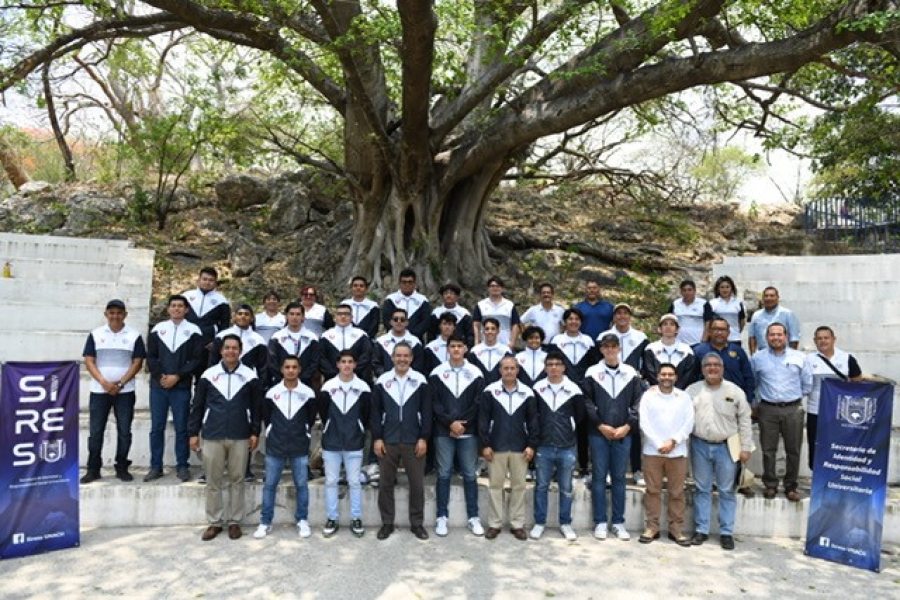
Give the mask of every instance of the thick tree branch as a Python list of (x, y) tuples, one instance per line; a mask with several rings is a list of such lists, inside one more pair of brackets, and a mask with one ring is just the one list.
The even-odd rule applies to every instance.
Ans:
[(406, 180), (414, 183), (419, 191), (423, 190), (431, 165), (431, 152), (429, 144), (429, 129), (428, 122), (431, 93), (431, 82), (434, 53), (434, 37), (437, 25), (430, 0), (398, 0), (397, 5), (403, 31), (402, 74), (402, 105), (403, 115), (401, 169)]

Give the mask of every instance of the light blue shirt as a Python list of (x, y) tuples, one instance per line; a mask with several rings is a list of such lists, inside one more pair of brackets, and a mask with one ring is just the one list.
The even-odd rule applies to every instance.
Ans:
[(766, 330), (771, 323), (780, 323), (785, 325), (789, 342), (799, 342), (800, 338), (800, 327), (799, 322), (792, 311), (779, 305), (772, 311), (762, 309), (753, 313), (748, 332), (748, 338), (755, 338), (758, 352), (767, 349)]
[(787, 347), (780, 355), (767, 348), (754, 354), (750, 361), (757, 383), (757, 401), (764, 400), (774, 403), (789, 402), (797, 400), (811, 392), (813, 384), (813, 372), (803, 353)]

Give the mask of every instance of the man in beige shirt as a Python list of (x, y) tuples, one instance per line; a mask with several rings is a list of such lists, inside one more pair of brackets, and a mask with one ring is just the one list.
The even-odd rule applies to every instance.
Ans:
[(700, 545), (708, 539), (711, 516), (711, 490), (714, 482), (717, 486), (719, 494), (720, 543), (723, 549), (730, 550), (734, 549), (733, 529), (736, 511), (736, 499), (734, 487), (736, 464), (729, 450), (727, 439), (736, 434), (740, 437), (740, 462), (745, 463), (749, 460), (752, 448), (751, 410), (744, 392), (734, 383), (724, 380), (724, 365), (720, 356), (715, 352), (704, 355), (701, 366), (704, 379), (689, 386), (687, 390), (694, 403), (694, 427), (691, 439), (691, 463), (696, 489), (694, 499), (695, 533), (690, 541), (695, 545)]

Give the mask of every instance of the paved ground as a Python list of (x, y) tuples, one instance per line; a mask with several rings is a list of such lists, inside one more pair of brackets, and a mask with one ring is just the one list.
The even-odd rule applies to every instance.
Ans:
[(584, 535), (574, 544), (567, 543), (551, 529), (540, 542), (519, 542), (506, 533), (493, 542), (475, 538), (462, 530), (452, 530), (449, 538), (420, 542), (404, 529), (385, 542), (376, 541), (373, 529), (358, 541), (343, 528), (334, 539), (325, 540), (317, 533), (308, 540), (298, 540), (292, 527), (278, 527), (269, 538), (258, 542), (248, 535), (235, 542), (222, 536), (211, 542), (200, 542), (201, 527), (103, 529), (83, 531), (81, 548), (0, 562), (0, 598), (163, 597), (246, 597), (255, 592), (259, 598), (286, 597), (352, 600), (372, 598), (432, 598), (455, 597), (482, 598), (607, 598), (713, 597), (780, 598), (826, 596), (849, 598), (900, 598), (900, 555), (884, 553), (880, 575), (806, 557), (798, 540), (753, 538), (740, 539), (734, 552), (721, 551), (715, 539), (700, 547), (685, 549), (665, 540), (648, 545), (614, 540), (598, 542)]

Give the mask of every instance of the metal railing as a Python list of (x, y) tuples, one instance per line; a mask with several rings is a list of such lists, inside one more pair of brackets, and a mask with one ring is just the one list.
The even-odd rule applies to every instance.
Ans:
[(896, 197), (876, 200), (864, 198), (823, 198), (810, 201), (805, 205), (804, 218), (804, 227), (807, 233), (820, 235), (826, 239), (843, 240), (883, 251), (893, 251), (900, 248), (900, 198)]

